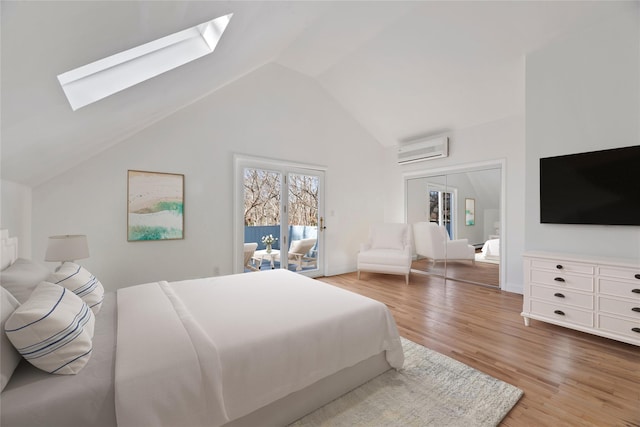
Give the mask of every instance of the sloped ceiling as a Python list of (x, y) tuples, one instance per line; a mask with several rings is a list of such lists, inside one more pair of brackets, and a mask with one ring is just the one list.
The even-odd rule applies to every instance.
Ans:
[[(465, 127), (522, 113), (524, 102), (524, 55), (579, 26), (592, 25), (617, 13), (638, 13), (638, 2), (315, 2), (157, 1), (25, 2), (2, 1), (1, 6), (1, 178), (35, 186), (171, 114), (269, 62), (273, 61), (316, 79), (381, 144), (391, 146), (404, 139)], [(235, 14), (215, 53), (73, 112), (56, 80), (57, 74), (231, 12)]]

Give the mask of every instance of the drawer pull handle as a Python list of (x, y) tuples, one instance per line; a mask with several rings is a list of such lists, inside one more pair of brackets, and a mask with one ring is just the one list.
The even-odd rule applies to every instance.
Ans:
[(640, 289), (632, 289), (631, 293), (632, 292), (633, 293), (640, 294)]
[(636, 327), (635, 327), (631, 329), (633, 332), (640, 333), (640, 328)]
[(635, 276), (633, 276), (637, 279), (640, 279), (640, 272), (639, 274), (635, 274)]
[(631, 310), (635, 312), (640, 312), (640, 307), (633, 307)]
[(555, 310), (554, 313), (560, 315), (564, 316), (566, 314), (563, 311), (559, 310)]
[(563, 266), (560, 264), (559, 264), (555, 266), (557, 267), (555, 268), (559, 269), (563, 269)]
[(561, 277), (555, 277), (554, 280), (560, 282), (565, 282), (565, 279)]
[[(561, 293), (555, 293), (554, 296), (560, 298), (565, 298), (565, 295)], [(640, 312), (640, 309), (639, 310)]]

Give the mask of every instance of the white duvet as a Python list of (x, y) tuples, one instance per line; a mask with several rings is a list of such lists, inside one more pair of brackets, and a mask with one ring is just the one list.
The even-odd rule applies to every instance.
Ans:
[(330, 375), (386, 350), (386, 357), (391, 367), (402, 368), (404, 358), (395, 322), (384, 304), (284, 270), (270, 271), (169, 283), (163, 281), (118, 290), (118, 334), (116, 364), (116, 413), (119, 427), (148, 425), (161, 426), (218, 426), (242, 416)]
[(485, 242), (482, 249), (483, 256), (487, 259), (499, 260), (500, 256), (500, 239), (490, 239)]

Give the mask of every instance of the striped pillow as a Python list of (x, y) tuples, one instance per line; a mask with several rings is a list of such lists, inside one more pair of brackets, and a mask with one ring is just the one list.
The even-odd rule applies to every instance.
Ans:
[[(0, 391), (5, 387), (19, 363), (21, 358), (4, 333), (0, 331)], [(3, 331), (5, 322), (10, 316), (20, 305), (18, 301), (4, 288), (0, 287), (1, 296), (0, 313), (0, 323)]]
[(91, 309), (96, 316), (100, 310), (104, 296), (104, 289), (100, 281), (93, 275), (81, 266), (72, 262), (66, 262), (55, 272), (50, 274), (46, 281), (53, 283), (58, 284), (72, 291), (82, 299)]
[(93, 313), (81, 299), (72, 292), (61, 286), (43, 281), (36, 288), (28, 300), (14, 311), (4, 324), (5, 333), (13, 345), (24, 358), (38, 368), (50, 373), (61, 374), (77, 374), (85, 365), (91, 356), (95, 317)]

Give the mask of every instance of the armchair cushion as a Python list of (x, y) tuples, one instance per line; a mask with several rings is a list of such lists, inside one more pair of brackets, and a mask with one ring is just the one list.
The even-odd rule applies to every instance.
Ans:
[(450, 240), (448, 233), (444, 227), (434, 223), (422, 222), (418, 222), (413, 225), (415, 246), (417, 255), (425, 257), (435, 261), (433, 262), (447, 259), (452, 260), (475, 260), (475, 248), (468, 244), (468, 239), (462, 239)]
[(406, 242), (406, 228), (404, 224), (382, 224), (371, 229), (371, 247), (374, 249), (390, 249), (403, 250)]
[(359, 263), (370, 264), (378, 264), (382, 266), (387, 265), (410, 266), (410, 259), (405, 251), (400, 251), (392, 249), (373, 249), (359, 254), (358, 259)]

